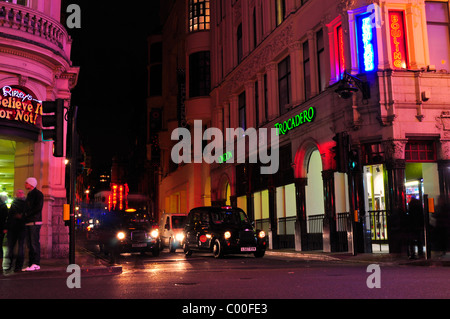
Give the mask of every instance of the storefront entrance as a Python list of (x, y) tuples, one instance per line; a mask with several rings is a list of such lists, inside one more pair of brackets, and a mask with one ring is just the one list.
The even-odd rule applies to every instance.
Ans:
[(24, 188), (24, 182), (28, 176), (33, 176), (34, 164), (34, 142), (24, 139), (5, 136), (0, 135), (0, 194), (8, 197), (8, 202), (11, 203), (14, 196), (15, 189)]
[[(385, 164), (364, 165), (363, 169), (365, 216), (365, 222), (366, 232), (370, 232), (371, 243), (373, 252), (389, 252), (389, 218), (390, 214), (388, 192), (388, 173)], [(439, 176), (434, 144), (433, 142), (424, 141), (416, 142), (412, 141), (406, 145), (405, 154), (405, 170), (404, 174), (405, 198), (405, 206), (407, 211), (410, 198), (416, 198), (424, 204), (424, 195), (426, 194), (430, 200), (430, 203), (437, 205), (440, 192), (439, 187)], [(400, 225), (395, 225), (396, 230), (407, 234), (406, 215), (403, 220)], [(395, 237), (405, 241), (406, 239), (400, 236)]]

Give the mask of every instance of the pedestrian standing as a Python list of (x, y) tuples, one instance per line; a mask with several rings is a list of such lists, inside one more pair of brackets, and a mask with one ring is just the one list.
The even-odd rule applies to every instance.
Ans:
[(14, 249), (17, 242), (18, 245), (18, 253), (16, 259), (14, 270), (16, 272), (21, 270), (23, 266), (24, 262), (24, 243), (26, 234), (25, 233), (24, 215), (26, 204), (25, 198), (26, 199), (24, 190), (18, 189), (16, 192), (16, 196), (10, 207), (7, 221), (6, 222), (6, 230), (8, 242), (8, 257), (10, 261), (9, 269), (11, 269), (13, 265), (14, 253)]
[(26, 234), (27, 244), (29, 251), (29, 266), (22, 271), (34, 271), (40, 269), (40, 231), (42, 223), (42, 212), (44, 196), (42, 192), (36, 188), (37, 184), (37, 180), (33, 177), (28, 177), (25, 183), (25, 188), (29, 191), (26, 198), (25, 217), (24, 221)]
[(418, 248), (418, 253), (419, 257), (422, 257), (424, 253), (423, 251), (424, 237), (423, 239), (424, 223), (423, 210), (421, 201), (412, 196), (409, 205), (409, 217), (408, 215), (409, 223), (409, 231), (408, 250), (408, 254), (410, 259), (416, 259), (415, 248), (416, 244)]

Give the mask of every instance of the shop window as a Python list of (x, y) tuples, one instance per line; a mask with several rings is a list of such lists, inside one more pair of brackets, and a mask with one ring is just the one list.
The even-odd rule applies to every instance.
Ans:
[(430, 64), (435, 66), (437, 70), (446, 69), (444, 70), (450, 71), (450, 28), (449, 7), (448, 2), (426, 1), (425, 3), (428, 34), (428, 38), (430, 59)]
[(405, 160), (412, 162), (431, 162), (436, 161), (436, 157), (435, 144), (433, 141), (412, 141), (407, 144), (405, 150)]
[(261, 225), (261, 221), (259, 224), (257, 220), (264, 220), (269, 218), (269, 194), (268, 190), (264, 190), (262, 191), (253, 193), (253, 197), (254, 213), (256, 223)]
[(189, 31), (192, 32), (206, 30), (210, 29), (210, 0), (189, 0)]

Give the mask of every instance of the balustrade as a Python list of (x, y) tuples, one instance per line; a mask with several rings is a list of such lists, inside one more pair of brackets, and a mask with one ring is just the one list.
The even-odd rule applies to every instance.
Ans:
[[(22, 32), (25, 33), (24, 38), (29, 39), (30, 35), (38, 38), (35, 42), (42, 42), (42, 40), (50, 42), (66, 53), (67, 51), (67, 45), (69, 42), (69, 35), (62, 25), (56, 20), (48, 16), (43, 13), (24, 6), (14, 4), (5, 2), (1, 2), (0, 7), (0, 32), (17, 36)], [(18, 30), (13, 32), (8, 32), (8, 30)]]

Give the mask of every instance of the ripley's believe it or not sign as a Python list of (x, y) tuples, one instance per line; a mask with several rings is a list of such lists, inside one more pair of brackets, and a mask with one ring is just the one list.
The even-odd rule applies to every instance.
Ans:
[(8, 86), (4, 86), (0, 91), (0, 119), (3, 119), (36, 125), (38, 117), (42, 114), (42, 102), (33, 98), (33, 96), (25, 92), (21, 89), (16, 88)]

